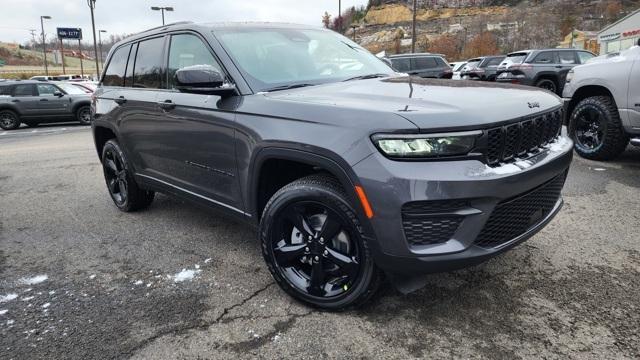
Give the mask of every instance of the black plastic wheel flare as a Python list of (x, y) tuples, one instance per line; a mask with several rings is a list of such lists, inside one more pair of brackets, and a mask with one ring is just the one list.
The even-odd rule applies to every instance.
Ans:
[(302, 292), (312, 296), (326, 298), (344, 295), (356, 281), (361, 272), (359, 258), (361, 251), (358, 242), (353, 240), (352, 225), (335, 211), (320, 203), (312, 201), (302, 201), (289, 204), (277, 218), (271, 243), (276, 265), (279, 271), (288, 281), (292, 285)]
[(588, 151), (596, 149), (601, 146), (603, 140), (607, 125), (604, 117), (598, 109), (589, 107), (582, 110), (576, 118), (575, 135), (578, 146)]
[(123, 162), (119, 155), (118, 155), (111, 150), (107, 150), (104, 163), (103, 164), (107, 185), (112, 196), (117, 204), (123, 204), (126, 202), (128, 194), (126, 176), (126, 170), (124, 169)]

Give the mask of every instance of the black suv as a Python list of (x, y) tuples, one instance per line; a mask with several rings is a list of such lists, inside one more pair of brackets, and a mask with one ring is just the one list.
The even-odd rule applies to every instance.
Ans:
[(388, 57), (391, 64), (394, 69), (399, 72), (417, 76), (424, 78), (442, 78), (451, 79), (453, 73), (451, 67), (443, 56), (438, 54), (430, 54), (406, 54), (392, 55)]
[(495, 81), (502, 82), (534, 86), (543, 88), (561, 96), (567, 73), (574, 67), (584, 63), (595, 56), (593, 53), (584, 50), (566, 49), (546, 49), (544, 50), (528, 50), (516, 52), (507, 55), (505, 59), (498, 69), (498, 75)]
[(505, 58), (505, 56), (489, 56), (476, 58), (468, 60), (466, 65), (462, 69), (460, 75), (463, 80), (495, 81), (498, 67)]
[(396, 285), (415, 275), (455, 269), (480, 263), (515, 246), (539, 231), (556, 215), (563, 203), (560, 194), (572, 156), (572, 143), (561, 131), (561, 101), (557, 96), (534, 88), (515, 89), (510, 85), (417, 78), (399, 74), (357, 44), (332, 31), (314, 27), (272, 24), (245, 24), (201, 25), (185, 23), (163, 26), (128, 38), (114, 45), (95, 95), (93, 133), (109, 194), (117, 207), (123, 211), (142, 210), (153, 202), (155, 191), (170, 194), (216, 209), (256, 227), (268, 268), (284, 291), (307, 303), (328, 309), (339, 309), (366, 301), (375, 291), (385, 271)]
[(76, 87), (66, 83), (51, 83), (33, 80), (24, 81), (8, 81), (0, 83), (0, 128), (7, 130), (17, 129), (22, 122), (31, 127), (36, 126), (41, 123), (63, 122), (72, 120), (76, 120), (85, 125), (89, 125), (91, 120), (90, 103), (90, 95)]

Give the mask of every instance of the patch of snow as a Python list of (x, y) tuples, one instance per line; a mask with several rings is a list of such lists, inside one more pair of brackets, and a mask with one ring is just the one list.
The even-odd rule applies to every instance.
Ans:
[(198, 265), (197, 263), (194, 267), (196, 268), (194, 269), (199, 269), (200, 267), (199, 263)]
[(9, 293), (11, 294), (8, 294), (0, 296), (0, 303), (7, 302), (13, 300), (15, 300), (18, 296), (18, 295), (14, 293)]
[(89, 276), (89, 279), (93, 279), (97, 276), (94, 274), (93, 274)]
[(134, 285), (142, 285), (143, 283), (143, 281), (142, 280), (138, 280), (134, 282)]
[(39, 275), (29, 278), (23, 278), (19, 281), (23, 284), (28, 285), (33, 285), (41, 283), (47, 280), (48, 279), (48, 275), (44, 274), (45, 275)]
[(32, 288), (29, 288), (23, 291), (24, 293), (32, 291)]
[(272, 341), (275, 342), (277, 342), (280, 338), (281, 336), (279, 332), (277, 335), (276, 333), (276, 335), (272, 337)]
[(50, 303), (46, 303), (42, 305), (42, 308), (46, 308), (45, 309), (49, 307), (50, 305)]
[(210, 258), (208, 258), (204, 260), (205, 265), (206, 264), (208, 263), (213, 259)]
[(15, 321), (13, 320), (7, 320), (6, 323), (8, 326), (14, 324)]
[(7, 313), (8, 311), (7, 309), (3, 309), (1, 310), (0, 311), (0, 315), (3, 315)]
[(25, 297), (20, 300), (24, 301), (29, 301), (33, 299), (35, 297), (33, 296), (28, 296), (30, 297)]
[(175, 274), (173, 278), (174, 282), (181, 282), (189, 280), (192, 280), (195, 276), (201, 272), (201, 270), (191, 270), (183, 269), (182, 271), (176, 274)]
[(146, 285), (147, 289), (149, 286), (150, 288), (152, 284), (151, 283), (147, 283)]
[(51, 290), (53, 291), (49, 291), (49, 295), (54, 295), (55, 293), (55, 291)]
[(606, 169), (604, 168), (595, 168), (592, 170), (597, 171), (606, 171)]
[(563, 151), (564, 147), (566, 146), (568, 142), (568, 138), (565, 136), (560, 136), (555, 142), (551, 143), (546, 146), (549, 150), (551, 152), (558, 152)]

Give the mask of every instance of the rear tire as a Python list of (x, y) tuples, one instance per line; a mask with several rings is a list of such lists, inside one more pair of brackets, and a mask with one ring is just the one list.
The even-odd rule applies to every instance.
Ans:
[(617, 107), (612, 99), (607, 96), (595, 96), (584, 99), (578, 103), (571, 115), (569, 126), (569, 133), (574, 142), (574, 149), (582, 157), (593, 160), (610, 160), (621, 154), (626, 148), (630, 138), (623, 128)]
[(90, 106), (81, 106), (76, 112), (76, 117), (79, 122), (84, 125), (90, 125), (91, 123), (91, 110)]
[(106, 142), (103, 148), (102, 157), (103, 172), (109, 193), (115, 205), (123, 212), (130, 212), (145, 209), (152, 203), (155, 195), (154, 191), (148, 191), (140, 188), (134, 179), (132, 170), (127, 160), (118, 143), (114, 138)]
[(292, 297), (309, 305), (327, 310), (338, 311), (361, 305), (371, 298), (378, 288), (382, 278), (382, 274), (373, 261), (370, 249), (365, 239), (358, 219), (344, 191), (336, 179), (326, 175), (313, 175), (295, 181), (283, 187), (274, 194), (265, 207), (260, 223), (259, 234), (261, 241), (264, 258), (272, 275), (280, 287)]
[(556, 82), (550, 79), (542, 79), (536, 82), (536, 87), (542, 88), (547, 90), (556, 94), (558, 93), (558, 88)]
[(10, 110), (2, 110), (0, 113), (0, 127), (4, 130), (13, 130), (19, 128), (21, 122), (17, 114)]

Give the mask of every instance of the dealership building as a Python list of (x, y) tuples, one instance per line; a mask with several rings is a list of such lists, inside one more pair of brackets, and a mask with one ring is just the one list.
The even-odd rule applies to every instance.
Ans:
[(600, 45), (600, 54), (606, 54), (619, 52), (638, 44), (640, 37), (640, 8), (616, 22), (606, 27), (598, 33), (598, 41)]

